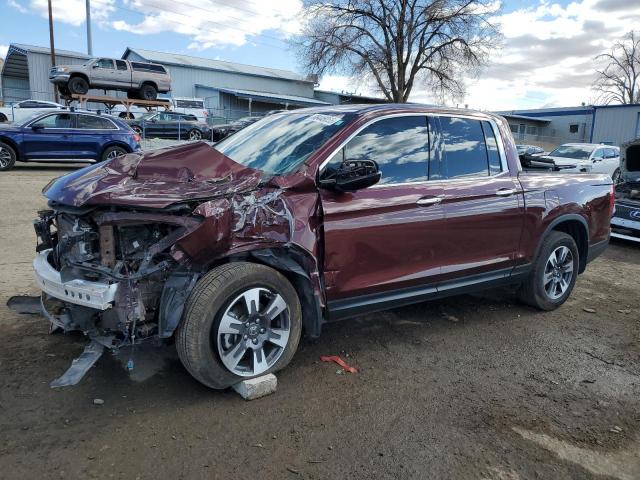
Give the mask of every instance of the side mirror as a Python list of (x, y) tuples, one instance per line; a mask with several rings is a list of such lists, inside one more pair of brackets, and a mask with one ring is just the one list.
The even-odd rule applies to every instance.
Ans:
[(98, 68), (99, 66), (97, 63), (95, 64), (93, 64), (92, 67), (94, 69)]
[(372, 186), (379, 182), (381, 178), (381, 173), (376, 162), (369, 160), (355, 160), (353, 161), (346, 161), (336, 170), (332, 172), (327, 172), (326, 178), (320, 179), (320, 187), (326, 189), (341, 193), (359, 190)]

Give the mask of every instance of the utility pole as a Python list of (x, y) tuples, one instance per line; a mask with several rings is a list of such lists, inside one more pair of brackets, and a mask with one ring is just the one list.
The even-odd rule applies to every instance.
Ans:
[[(54, 38), (53, 21), (52, 4), (52, 0), (48, 0), (49, 29), (50, 43), (50, 50), (52, 68), (56, 63)], [(55, 101), (58, 102), (59, 100), (57, 88), (54, 85), (54, 93)]]
[(87, 39), (87, 52), (90, 57), (94, 56), (93, 55), (92, 50), (92, 40), (91, 19), (91, 15), (90, 0), (86, 0), (86, 17)]

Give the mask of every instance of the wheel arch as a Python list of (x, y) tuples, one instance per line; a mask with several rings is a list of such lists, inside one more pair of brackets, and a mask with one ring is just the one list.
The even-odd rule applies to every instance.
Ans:
[(12, 147), (13, 148), (16, 155), (16, 161), (21, 161), (21, 155), (19, 147), (15, 140), (12, 139), (12, 138), (0, 135), (0, 142), (2, 142)]
[(586, 268), (589, 245), (589, 230), (587, 222), (584, 217), (578, 214), (566, 214), (558, 217), (550, 222), (541, 238), (536, 250), (536, 254), (534, 258), (537, 258), (544, 241), (552, 231), (558, 231), (566, 233), (572, 237), (576, 243), (579, 255), (579, 268), (578, 273), (583, 273)]
[(118, 140), (112, 140), (105, 144), (100, 150), (98, 156), (98, 161), (101, 161), (102, 156), (107, 149), (111, 147), (116, 146), (124, 148), (127, 152), (127, 153), (131, 153), (132, 151), (131, 147), (126, 143), (122, 141)]
[(146, 85), (149, 85), (153, 87), (158, 91), (158, 86), (156, 82), (149, 80), (145, 80), (140, 83), (139, 88), (141, 88)]
[[(71, 79), (80, 77), (81, 78), (85, 80), (89, 85), (89, 87), (91, 87), (91, 83), (88, 76), (84, 73), (76, 72), (72, 72), (69, 77), (69, 81), (71, 81)], [(68, 81), (67, 84), (68, 86)]]

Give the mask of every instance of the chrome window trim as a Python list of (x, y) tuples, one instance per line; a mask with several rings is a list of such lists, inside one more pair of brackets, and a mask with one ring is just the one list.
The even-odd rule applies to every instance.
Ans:
[(408, 113), (397, 113), (384, 115), (372, 119), (358, 128), (336, 147), (321, 164), (318, 170), (319, 173), (342, 149), (348, 143), (363, 130), (369, 126), (377, 122), (385, 119), (401, 117), (412, 117), (416, 116), (429, 117), (463, 118), (472, 120), (489, 122), (493, 130), (498, 146), (498, 150), (501, 160), (502, 172), (494, 175), (476, 175), (464, 177), (452, 178), (439, 178), (425, 181), (378, 184), (374, 185), (368, 188), (382, 188), (390, 186), (405, 186), (425, 184), (432, 184), (435, 182), (456, 182), (474, 179), (495, 178), (509, 174), (509, 169), (501, 133), (497, 124), (493, 118), (489, 117), (484, 118), (477, 116), (466, 114), (434, 113), (420, 112), (412, 112)]
[[(115, 128), (103, 129), (87, 129), (75, 127), (62, 128), (56, 127), (43, 127), (43, 129), (48, 131), (59, 130), (96, 131), (119, 131), (120, 129), (115, 122), (111, 119), (104, 116), (100, 116), (100, 118), (103, 118), (109, 121)], [(93, 116), (88, 114), (72, 112), (56, 112), (52, 112), (42, 117), (33, 120), (21, 128), (26, 128), (30, 127), (37, 121), (56, 115), (67, 114), (76, 116), (76, 126), (77, 124), (78, 116), (82, 115), (87, 116)]]

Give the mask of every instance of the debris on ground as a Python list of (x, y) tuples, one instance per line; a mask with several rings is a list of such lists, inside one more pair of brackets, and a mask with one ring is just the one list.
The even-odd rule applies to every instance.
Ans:
[(615, 433), (620, 433), (624, 430), (619, 426), (616, 425), (610, 429), (610, 432)]
[(324, 362), (333, 362), (341, 366), (344, 371), (351, 373), (358, 373), (357, 369), (346, 364), (339, 356), (335, 355), (329, 355), (327, 356), (320, 356), (320, 360)]
[(277, 388), (277, 379), (275, 375), (271, 374), (267, 374), (260, 377), (248, 379), (235, 384), (232, 388), (246, 400), (254, 400), (265, 396), (275, 392)]
[(103, 399), (97, 398), (96, 397), (93, 401), (94, 405), (103, 405), (105, 403)]
[(41, 303), (40, 296), (25, 296), (21, 295), (19, 296), (14, 296), (10, 297), (6, 304), (8, 308), (20, 314), (24, 314), (41, 315), (42, 312), (41, 307)]
[(583, 311), (587, 312), (588, 313), (596, 313), (596, 310), (592, 308), (587, 307), (583, 307)]

